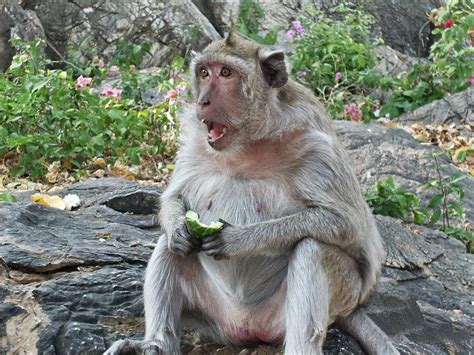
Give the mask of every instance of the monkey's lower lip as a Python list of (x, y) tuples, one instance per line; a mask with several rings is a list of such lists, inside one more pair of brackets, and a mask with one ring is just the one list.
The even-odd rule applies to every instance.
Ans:
[(221, 139), (226, 135), (228, 131), (228, 127), (222, 124), (215, 122), (205, 121), (203, 122), (207, 125), (208, 131), (208, 142), (212, 145), (214, 144)]

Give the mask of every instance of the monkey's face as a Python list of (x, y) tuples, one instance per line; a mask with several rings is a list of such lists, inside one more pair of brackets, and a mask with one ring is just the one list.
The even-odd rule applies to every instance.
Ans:
[(207, 128), (208, 134), (207, 139), (209, 144), (216, 150), (222, 150), (232, 143), (235, 144), (239, 137), (238, 133), (245, 118), (242, 114), (242, 108), (245, 103), (241, 88), (242, 76), (239, 68), (228, 63), (218, 62), (203, 62), (196, 65), (194, 74), (197, 84), (197, 107), (196, 116)]
[(252, 42), (238, 38), (234, 35), (230, 34), (226, 39), (212, 43), (200, 54), (194, 57), (191, 63), (191, 67), (194, 97), (197, 105), (196, 116), (207, 129), (207, 140), (210, 146), (217, 150), (242, 147), (263, 137), (261, 132), (265, 131), (264, 126), (269, 124), (269, 104), (276, 98), (278, 90), (284, 86), (288, 80), (283, 51), (269, 51)]

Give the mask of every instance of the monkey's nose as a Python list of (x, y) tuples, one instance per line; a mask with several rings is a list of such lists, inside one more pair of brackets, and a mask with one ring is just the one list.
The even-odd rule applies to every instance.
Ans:
[(210, 103), (209, 99), (206, 98), (206, 99), (199, 100), (198, 103), (199, 105), (204, 106), (209, 105)]
[(210, 104), (209, 96), (207, 95), (205, 95), (203, 96), (198, 99), (198, 104), (202, 106), (205, 106)]

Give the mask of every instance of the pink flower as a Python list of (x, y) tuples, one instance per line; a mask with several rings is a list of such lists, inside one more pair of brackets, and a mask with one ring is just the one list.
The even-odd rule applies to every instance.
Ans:
[(111, 75), (119, 72), (120, 70), (120, 68), (119, 67), (114, 65), (115, 66), (111, 66), (108, 71), (108, 74)]
[(103, 59), (101, 59), (103, 58), (99, 59), (98, 63), (98, 67), (102, 69), (103, 68), (105, 67), (105, 63)]
[(173, 100), (176, 99), (177, 95), (185, 90), (184, 89), (184, 88), (178, 85), (176, 88), (168, 90), (167, 94), (166, 94), (165, 98), (169, 100)]
[(120, 88), (115, 88), (105, 87), (104, 89), (103, 87), (101, 94), (106, 96), (110, 96), (113, 97), (115, 102), (119, 102), (121, 98), (121, 95), (123, 90)]
[(88, 77), (83, 77), (81, 74), (76, 80), (75, 87), (77, 90), (81, 89), (85, 86), (90, 84), (92, 80), (92, 78)]
[(297, 71), (299, 72), (295, 72), (297, 73), (295, 74), (297, 78), (301, 78), (305, 76), (306, 74), (306, 72), (304, 71)]
[(335, 75), (335, 80), (338, 81), (343, 77), (341, 76), (343, 76), (341, 72), (336, 72)]
[(443, 28), (446, 29), (447, 29), (453, 26), (454, 24), (453, 18), (452, 20), (451, 18), (449, 19), (443, 24)]
[(289, 29), (286, 33), (287, 37), (291, 40), (293, 40), (294, 36), (295, 36), (295, 32), (294, 31), (290, 29), (290, 31)]
[(352, 120), (357, 122), (361, 120), (362, 116), (362, 112), (356, 103), (352, 103), (349, 105), (344, 105), (344, 116), (347, 117), (351, 118)]
[(303, 36), (305, 35), (305, 31), (303, 26), (302, 25), (300, 21), (292, 21), (292, 24), (295, 29), (299, 35)]
[(472, 75), (469, 80), (471, 86), (472, 84), (474, 87), (474, 75)]

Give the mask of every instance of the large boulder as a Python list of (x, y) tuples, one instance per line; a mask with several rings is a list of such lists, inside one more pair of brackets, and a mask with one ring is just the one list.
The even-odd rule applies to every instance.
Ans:
[[(395, 183), (411, 190), (424, 197), (425, 202), (430, 195), (423, 188), (426, 183), (437, 175), (436, 164), (432, 154), (441, 152), (437, 147), (421, 144), (402, 128), (392, 128), (376, 124), (361, 124), (345, 121), (336, 121), (335, 125), (339, 136), (342, 143), (348, 151), (357, 175), (364, 188), (368, 188), (374, 185), (375, 181), (385, 179), (389, 176), (393, 176)], [(467, 220), (474, 221), (474, 179), (468, 176), (463, 180), (459, 182), (465, 193), (463, 204), (466, 209)], [(452, 165), (450, 159), (443, 155), (438, 157), (438, 165), (442, 176), (448, 176), (461, 171)]]
[(38, 18), (44, 30), (48, 43), (47, 54), (55, 59), (64, 54), (68, 47), (76, 48), (81, 55), (88, 56), (93, 46), (96, 54), (109, 55), (115, 50), (117, 41), (122, 39), (139, 44), (146, 42), (151, 44), (150, 54), (146, 56), (142, 66), (147, 67), (161, 65), (169, 61), (177, 54), (184, 55), (189, 48), (200, 49), (220, 36), (208, 20), (190, 0), (185, 0), (177, 2), (149, 1), (115, 1), (107, 0), (94, 4), (86, 0), (71, 1), (61, 0), (32, 1), (22, 2), (23, 8), (12, 0), (7, 0), (5, 5), (7, 12), (13, 20), (15, 26), (24, 21), (31, 21), (23, 17), (31, 14)]
[(404, 124), (422, 123), (428, 125), (438, 126), (444, 124), (453, 124), (462, 131), (466, 131), (467, 136), (471, 136), (474, 125), (474, 87), (471, 86), (464, 91), (443, 98), (404, 114), (397, 118), (397, 122)]
[[(431, 10), (444, 4), (445, 0), (420, 0), (416, 1), (396, 0), (387, 1), (385, 0), (372, 0), (374, 1), (364, 2), (364, 8), (375, 17), (374, 32), (381, 35), (387, 45), (401, 52), (411, 56), (427, 56), (429, 52), (429, 48), (433, 42), (433, 37), (431, 34), (431, 24), (427, 21), (426, 16)], [(345, 2), (344, 0), (318, 0), (317, 2), (326, 11), (335, 5)]]

